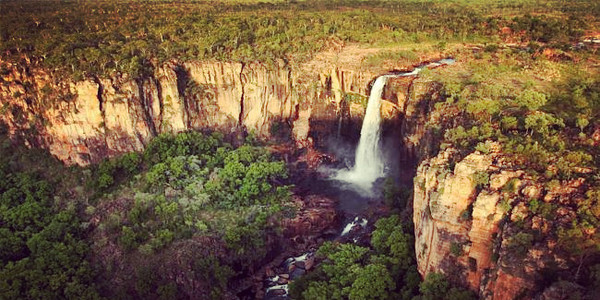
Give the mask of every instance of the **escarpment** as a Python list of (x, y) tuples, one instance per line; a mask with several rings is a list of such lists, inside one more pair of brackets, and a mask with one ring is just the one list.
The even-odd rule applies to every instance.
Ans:
[(413, 220), (415, 225), (415, 248), (419, 272), (424, 276), (433, 272), (441, 272), (475, 291), (484, 299), (514, 299), (520, 297), (531, 298), (554, 291), (543, 289), (554, 276), (576, 270), (578, 262), (568, 253), (562, 250), (559, 244), (559, 228), (575, 220), (576, 212), (569, 204), (557, 210), (556, 216), (550, 212), (561, 203), (582, 201), (584, 178), (566, 181), (551, 189), (543, 188), (538, 179), (512, 166), (505, 158), (499, 144), (489, 143), (491, 151), (487, 153), (474, 152), (461, 159), (457, 150), (450, 148), (443, 150), (436, 156), (425, 160), (419, 165), (414, 182)]
[[(369, 86), (378, 74), (354, 66), (327, 62), (293, 66), (281, 62), (277, 65), (208, 61), (172, 62), (158, 67), (146, 78), (92, 78), (74, 83), (63, 82), (40, 70), (15, 70), (1, 79), (0, 94), (3, 103), (0, 118), (13, 136), (23, 138), (32, 146), (45, 148), (65, 163), (85, 165), (125, 152), (142, 150), (152, 137), (162, 133), (209, 129), (235, 134), (251, 132), (265, 138), (290, 137), (301, 147), (323, 142), (330, 136), (347, 134), (344, 126), (361, 121)], [(553, 189), (546, 188), (535, 178), (511, 164), (499, 143), (487, 142), (486, 151), (470, 151), (442, 145), (444, 130), (452, 126), (452, 120), (434, 108), (442, 99), (441, 84), (424, 78), (391, 78), (382, 96), (382, 115), (388, 120), (394, 120), (393, 134), (403, 142), (397, 154), (408, 167), (416, 166), (412, 208), (414, 225), (415, 249), (419, 272), (424, 277), (429, 273), (440, 272), (489, 299), (508, 299), (554, 293), (552, 289), (544, 290), (546, 278), (574, 268), (577, 263), (559, 248), (556, 228), (573, 220), (575, 203), (584, 195), (585, 178), (563, 181)], [(545, 209), (556, 212), (555, 219), (540, 214)], [(323, 218), (331, 221), (330, 210), (322, 210)]]
[(511, 155), (514, 146), (492, 139), (484, 139), (475, 147), (467, 147), (448, 142), (448, 130), (458, 126), (450, 116), (460, 113), (451, 111), (454, 106), (442, 111), (437, 104), (446, 102), (442, 85), (424, 78), (418, 78), (409, 84), (404, 95), (398, 94), (398, 105), (401, 109), (403, 149), (406, 163), (416, 165), (412, 207), (415, 241), (415, 252), (419, 273), (424, 277), (431, 273), (442, 273), (456, 283), (477, 292), (481, 299), (554, 299), (559, 294), (583, 294), (584, 287), (571, 283), (588, 275), (584, 274), (587, 262), (593, 263), (594, 243), (584, 240), (597, 233), (597, 228), (589, 227), (580, 233), (574, 224), (582, 224), (581, 217), (590, 201), (591, 169), (576, 167), (569, 176), (555, 177), (557, 166), (550, 165), (542, 175), (529, 169)]
[(374, 75), (367, 72), (346, 71), (338, 66), (330, 64), (322, 66), (316, 70), (301, 66), (294, 67), (281, 63), (274, 65), (198, 61), (185, 63), (171, 63), (158, 67), (148, 78), (136, 79), (121, 77), (106, 79), (93, 78), (73, 83), (64, 83), (42, 71), (14, 70), (2, 79), (0, 91), (3, 107), (1, 118), (13, 136), (20, 136), (33, 145), (45, 148), (62, 161), (84, 165), (121, 153), (141, 150), (151, 138), (161, 133), (208, 129), (229, 132), (245, 132), (264, 137), (288, 134), (301, 145), (311, 136), (334, 134), (338, 131), (332, 124), (338, 124), (346, 93), (366, 94), (368, 83)]

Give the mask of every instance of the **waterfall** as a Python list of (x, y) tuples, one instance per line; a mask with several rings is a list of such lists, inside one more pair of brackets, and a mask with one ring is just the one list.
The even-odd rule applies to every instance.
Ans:
[(373, 85), (370, 95), (361, 131), (360, 140), (356, 152), (355, 165), (352, 171), (363, 181), (367, 181), (372, 182), (383, 175), (384, 168), (384, 164), (380, 147), (380, 131), (381, 115), (380, 111), (381, 103), (381, 98), (388, 76), (381, 76), (376, 79)]
[(346, 170), (338, 172), (335, 177), (336, 179), (352, 183), (366, 191), (370, 191), (373, 182), (384, 175), (384, 164), (382, 152), (380, 146), (380, 141), (381, 115), (380, 111), (382, 94), (387, 80), (392, 75), (385, 75), (377, 78), (374, 83), (371, 90), (363, 123), (359, 142), (355, 157), (355, 166), (350, 170)]
[(446, 58), (435, 62), (431, 62), (417, 67), (411, 71), (395, 75), (384, 75), (377, 78), (372, 87), (368, 102), (366, 111), (361, 130), (360, 140), (355, 155), (355, 165), (350, 169), (336, 172), (333, 178), (340, 181), (350, 183), (348, 187), (359, 192), (365, 196), (373, 196), (373, 192), (372, 188), (375, 181), (385, 175), (385, 163), (380, 144), (381, 115), (380, 111), (381, 105), (381, 99), (385, 85), (389, 77), (402, 77), (417, 76), (424, 68), (433, 68), (441, 66), (453, 64), (455, 60), (451, 58)]

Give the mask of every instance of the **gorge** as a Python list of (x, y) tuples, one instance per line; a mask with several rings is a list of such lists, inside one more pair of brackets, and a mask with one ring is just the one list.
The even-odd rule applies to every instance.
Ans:
[[(305, 73), (297, 73), (283, 65), (274, 69), (259, 65), (245, 65), (211, 62), (198, 62), (180, 66), (165, 66), (158, 69), (155, 79), (143, 82), (91, 81), (77, 83), (68, 88), (76, 95), (72, 102), (37, 112), (26, 103), (10, 97), (15, 91), (25, 91), (16, 78), (27, 78), (28, 74), (12, 73), (13, 79), (6, 78), (1, 93), (22, 115), (6, 114), (2, 116), (13, 136), (25, 138), (32, 145), (46, 147), (57, 157), (67, 163), (90, 164), (109, 156), (130, 151), (141, 151), (156, 134), (194, 129), (216, 129), (234, 133), (254, 132), (260, 137), (275, 137), (288, 131), (298, 146), (327, 150), (327, 136), (335, 136), (337, 119), (346, 117), (347, 130), (357, 133), (361, 123), (352, 123), (352, 118), (362, 118), (354, 103), (348, 103), (343, 95), (349, 93), (366, 94), (371, 74), (334, 66), (320, 73), (318, 82), (321, 88), (310, 90)], [(473, 204), (469, 204), (473, 190), (462, 190), (474, 186), (472, 174), (487, 170), (490, 159), (473, 154), (456, 164), (454, 174), (463, 181), (430, 182), (429, 168), (430, 160), (421, 161), (415, 177), (413, 213), (415, 225), (415, 245), (419, 270), (423, 276), (432, 271), (448, 271), (445, 259), (454, 243), (469, 244), (470, 250), (463, 250), (464, 263), (469, 271), (460, 273), (472, 289), (495, 295), (523, 289), (518, 276), (504, 279), (505, 273), (489, 274), (492, 241), (499, 229), (503, 213), (497, 206), (498, 198), (490, 194)], [(435, 84), (413, 77), (425, 68), (450, 64), (455, 61), (443, 59), (436, 62), (421, 64), (411, 72), (380, 76), (373, 82), (352, 170), (338, 172), (336, 178), (346, 181), (371, 197), (379, 197), (373, 188), (373, 182), (384, 175), (384, 155), (380, 148), (380, 114), (390, 126), (401, 126), (404, 135), (402, 139), (407, 154), (434, 146), (422, 130), (424, 119), (435, 117), (422, 108), (436, 96)], [(459, 218), (468, 205), (473, 206), (472, 230), (463, 231), (461, 223), (453, 225), (453, 218)], [(30, 135), (32, 122), (22, 122), (35, 116), (44, 116), (46, 127), (35, 129), (44, 134)], [(41, 97), (39, 89), (53, 80), (36, 73), (33, 94)], [(498, 276), (499, 289), (486, 283), (489, 276)], [(422, 151), (410, 159), (428, 156)], [(433, 208), (435, 200), (435, 207), (447, 205), (444, 210)], [(471, 157), (478, 157), (475, 164), (470, 162)], [(510, 280), (509, 288), (501, 280)], [(393, 102), (384, 99), (392, 95)], [(495, 216), (490, 223), (489, 213)], [(452, 265), (460, 265), (462, 259)], [(501, 180), (506, 183), (511, 177)]]
[(335, 173), (334, 178), (341, 181), (349, 183), (351, 188), (355, 188), (361, 193), (368, 195), (373, 195), (373, 183), (378, 179), (385, 175), (385, 166), (387, 163), (381, 149), (381, 103), (385, 85), (389, 78), (400, 77), (408, 77), (418, 75), (420, 71), (426, 68), (433, 68), (452, 64), (456, 61), (450, 58), (445, 58), (441, 60), (419, 65), (409, 72), (405, 72), (392, 75), (384, 75), (377, 77), (373, 83), (369, 96), (363, 121), (361, 126), (360, 137), (355, 154), (355, 162), (351, 169), (347, 170), (341, 170)]
[(107, 1), (0, 0), (0, 208), (0, 298), (5, 299), (458, 299), (600, 299), (600, 112), (600, 74), (598, 49), (600, 1), (508, 1), (347, 0)]

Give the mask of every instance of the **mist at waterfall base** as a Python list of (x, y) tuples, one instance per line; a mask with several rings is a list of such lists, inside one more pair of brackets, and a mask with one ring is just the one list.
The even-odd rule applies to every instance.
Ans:
[[(323, 171), (329, 174), (329, 178), (339, 183), (339, 188), (357, 193), (361, 197), (350, 197), (350, 202), (365, 201), (359, 198), (371, 199), (377, 197), (378, 191), (377, 184), (378, 180), (386, 176), (397, 162), (390, 158), (395, 155), (385, 155), (382, 147), (381, 128), (381, 102), (385, 86), (389, 78), (414, 76), (419, 74), (424, 68), (432, 68), (455, 63), (454, 59), (443, 59), (438, 61), (419, 66), (410, 72), (406, 72), (397, 74), (391, 74), (379, 76), (374, 82), (370, 93), (366, 110), (360, 134), (360, 139), (354, 157), (354, 165), (349, 168), (338, 170), (327, 169)], [(347, 205), (356, 206), (349, 202)]]
[(380, 129), (381, 131), (381, 116), (380, 112), (381, 104), (381, 97), (386, 83), (390, 75), (385, 75), (377, 78), (373, 84), (361, 130), (361, 134), (355, 157), (355, 164), (350, 170), (340, 170), (333, 175), (333, 179), (348, 183), (350, 183), (349, 187), (353, 188), (363, 196), (372, 196), (373, 192), (373, 183), (379, 178), (383, 177), (385, 173), (384, 162), (380, 144), (381, 140)]

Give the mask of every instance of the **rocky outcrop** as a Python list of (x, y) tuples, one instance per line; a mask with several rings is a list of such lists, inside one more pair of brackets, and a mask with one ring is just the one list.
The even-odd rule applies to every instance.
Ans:
[(338, 222), (338, 217), (336, 209), (336, 202), (332, 199), (321, 196), (314, 195), (310, 195), (305, 198), (294, 197), (292, 202), (297, 213), (294, 218), (282, 219), (282, 225), (285, 236), (294, 239), (300, 238), (305, 239), (321, 235), (330, 230), (337, 228)]
[(445, 149), (436, 156), (423, 161), (418, 168), (414, 183), (413, 219), (415, 226), (415, 247), (419, 272), (424, 276), (431, 272), (443, 272), (452, 279), (478, 292), (483, 299), (514, 299), (518, 297), (531, 298), (544, 292), (543, 288), (549, 272), (554, 274), (575, 269), (573, 258), (558, 247), (557, 225), (571, 223), (576, 214), (565, 206), (554, 213), (540, 213), (542, 205), (547, 209), (559, 206), (551, 203), (581, 202), (583, 178), (564, 182), (551, 189), (543, 188), (539, 178), (532, 177), (525, 172), (514, 168), (504, 155), (498, 143), (487, 142), (488, 153), (473, 152), (465, 156), (452, 148)]
[[(503, 214), (500, 210), (496, 211), (496, 204), (499, 199), (498, 195), (485, 193), (477, 194), (477, 175), (486, 173), (492, 164), (492, 157), (476, 153), (470, 155), (455, 165), (453, 169), (449, 169), (449, 162), (455, 154), (452, 149), (448, 149), (419, 167), (415, 180), (414, 205), (414, 217), (416, 242), (415, 246), (419, 269), (423, 274), (440, 269), (451, 268), (457, 265), (464, 266), (469, 277), (473, 277), (472, 285), (478, 288), (477, 278), (481, 278), (481, 271), (490, 267), (490, 258), (488, 251), (492, 243), (491, 233), (495, 230)], [(465, 252), (465, 261), (451, 261), (450, 251), (458, 253)], [(456, 254), (457, 258), (463, 257)]]

